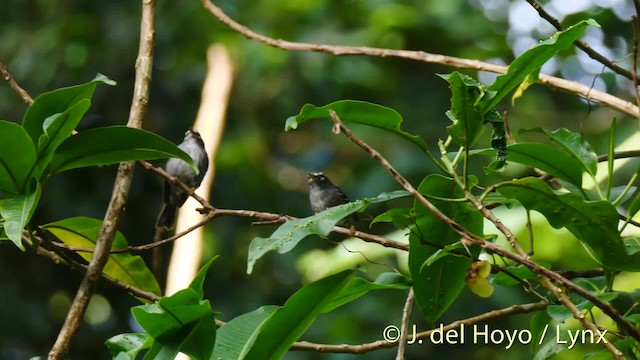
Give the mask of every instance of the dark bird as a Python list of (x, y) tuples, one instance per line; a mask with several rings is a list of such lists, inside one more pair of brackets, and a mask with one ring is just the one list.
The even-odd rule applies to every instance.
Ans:
[[(198, 175), (191, 166), (182, 160), (177, 158), (172, 158), (168, 160), (165, 168), (166, 172), (175, 177), (188, 186), (192, 188), (197, 188), (201, 183), (205, 174), (208, 170), (209, 162), (202, 138), (198, 132), (190, 129), (185, 134), (184, 140), (178, 147), (188, 154), (194, 161), (199, 171)], [(190, 195), (177, 186), (175, 186), (168, 181), (165, 181), (162, 210), (155, 226), (169, 229), (174, 226), (177, 208), (182, 206)]]
[[(310, 204), (312, 209), (316, 214), (330, 207), (336, 206), (349, 203), (349, 199), (341, 189), (335, 185), (321, 172), (308, 173), (309, 195)], [(353, 222), (361, 220), (366, 220), (372, 218), (367, 214), (358, 212), (353, 214), (348, 218), (348, 222)]]

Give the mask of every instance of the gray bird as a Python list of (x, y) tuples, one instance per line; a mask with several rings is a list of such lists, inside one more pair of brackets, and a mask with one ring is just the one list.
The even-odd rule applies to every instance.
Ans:
[[(335, 185), (321, 172), (308, 173), (309, 197), (310, 203), (312, 210), (316, 213), (320, 212), (330, 207), (336, 206), (349, 203), (349, 199), (341, 189)], [(371, 217), (367, 214), (358, 212), (353, 214), (347, 218), (347, 222), (352, 223), (356, 221), (371, 219)]]
[[(190, 129), (185, 134), (184, 140), (178, 147), (189, 155), (194, 161), (199, 171), (197, 175), (190, 165), (178, 158), (172, 158), (168, 160), (165, 168), (166, 172), (177, 178), (191, 188), (197, 188), (201, 183), (205, 174), (208, 169), (209, 162), (202, 138), (199, 133)], [(170, 229), (174, 226), (177, 208), (182, 206), (187, 199), (189, 195), (179, 187), (172, 185), (169, 181), (165, 181), (162, 212), (158, 218), (156, 226)]]

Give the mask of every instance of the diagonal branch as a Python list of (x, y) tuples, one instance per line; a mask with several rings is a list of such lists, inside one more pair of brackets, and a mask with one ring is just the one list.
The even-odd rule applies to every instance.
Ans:
[(28, 93), (28, 92), (18, 85), (9, 72), (6, 65), (0, 60), (0, 71), (5, 79), (13, 90), (16, 92), (27, 105), (31, 105), (34, 101), (32, 97)]
[[(616, 73), (634, 81), (634, 83), (638, 84), (638, 80), (633, 75), (630, 71), (619, 66), (612, 61), (590, 47), (588, 43), (580, 40), (575, 40), (575, 45), (593, 59), (599, 62)], [(558, 20), (547, 12), (539, 3), (534, 0), (526, 0), (538, 13), (539, 15), (553, 26), (559, 31), (563, 31), (565, 29)]]
[[(222, 23), (251, 40), (257, 41), (270, 46), (290, 51), (308, 51), (325, 53), (337, 56), (362, 55), (374, 57), (394, 57), (460, 68), (504, 74), (508, 67), (470, 59), (460, 58), (438, 54), (434, 54), (421, 51), (399, 50), (368, 47), (338, 46), (310, 43), (294, 42), (271, 38), (255, 32), (245, 26), (238, 23), (227, 15), (221, 8), (215, 5), (209, 0), (202, 0), (204, 7)], [(578, 94), (587, 99), (595, 100), (606, 106), (634, 117), (639, 117), (640, 111), (637, 105), (604, 92), (596, 90), (591, 87), (579, 83), (548, 75), (540, 74), (538, 82), (569, 92)]]
[[(54, 344), (49, 353), (49, 359), (61, 359), (67, 351), (71, 340), (78, 331), (97, 282), (107, 261), (120, 218), (126, 201), (132, 178), (135, 162), (120, 163), (110, 202), (97, 238), (94, 254), (70, 308), (69, 312)], [(140, 33), (140, 42), (136, 67), (136, 72), (132, 103), (127, 126), (131, 127), (140, 128), (147, 109), (152, 69), (153, 49), (155, 37), (155, 0), (143, 0)]]

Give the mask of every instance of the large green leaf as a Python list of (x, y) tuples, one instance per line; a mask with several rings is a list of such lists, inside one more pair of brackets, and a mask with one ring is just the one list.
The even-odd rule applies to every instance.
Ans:
[(476, 101), (484, 94), (484, 86), (475, 80), (468, 76), (458, 72), (439, 76), (449, 82), (452, 95), (451, 98), (451, 109), (446, 114), (454, 124), (447, 127), (448, 132), (452, 139), (459, 145), (468, 148), (474, 144), (482, 134), (484, 130), (484, 114), (482, 114), (476, 105)]
[(67, 110), (83, 100), (92, 98), (97, 83), (103, 83), (109, 85), (116, 85), (114, 81), (99, 73), (93, 80), (87, 83), (79, 85), (57, 89), (49, 92), (44, 93), (37, 97), (26, 112), (23, 121), (23, 126), (31, 138), (33, 143), (37, 145), (41, 136), (45, 133), (46, 120), (56, 114), (63, 113)]
[(555, 34), (548, 39), (538, 43), (522, 54), (511, 63), (506, 74), (499, 76), (493, 84), (488, 87), (487, 91), (488, 95), (483, 98), (479, 104), (480, 111), (483, 114), (492, 109), (507, 95), (521, 83), (530, 75), (536, 76), (542, 66), (557, 53), (570, 47), (583, 33), (589, 25), (594, 26), (599, 26), (595, 20), (594, 19), (584, 20), (562, 31)]
[(288, 299), (282, 308), (277, 309), (264, 325), (257, 336), (253, 344), (245, 359), (281, 359), (290, 347), (307, 329), (322, 312), (348, 284), (353, 271), (343, 271), (308, 285), (299, 290)]
[(335, 111), (342, 121), (360, 123), (379, 128), (401, 136), (427, 153), (428, 149), (426, 144), (423, 139), (418, 136), (410, 134), (401, 130), (400, 126), (403, 120), (400, 114), (394, 110), (380, 105), (362, 101), (348, 100), (340, 100), (320, 107), (310, 104), (305, 104), (298, 115), (292, 116), (287, 119), (285, 127), (285, 131), (297, 128), (299, 124), (305, 121), (316, 118), (330, 118), (329, 110)]
[(216, 343), (214, 349), (214, 359), (237, 360), (244, 359), (251, 348), (256, 338), (265, 324), (280, 306), (268, 305), (236, 317), (228, 322), (218, 330)]
[[(464, 286), (464, 281), (472, 261), (468, 258), (449, 254), (438, 258), (427, 266), (427, 261), (442, 248), (459, 241), (461, 236), (416, 201), (414, 205), (414, 210), (417, 217), (417, 221), (410, 234), (409, 269), (412, 279), (416, 302), (426, 320), (433, 323), (445, 312), (457, 297)], [(433, 204), (443, 213), (474, 234), (482, 236), (483, 228), (483, 219), (480, 213), (470, 205), (466, 203), (432, 200)], [(445, 198), (459, 198), (463, 196), (452, 179), (437, 175), (429, 175), (421, 183), (418, 189), (419, 193)], [(480, 251), (474, 247), (470, 251), (475, 256)]]
[(401, 190), (388, 193), (383, 193), (374, 198), (369, 198), (356, 201), (327, 209), (310, 217), (286, 221), (268, 238), (255, 237), (250, 244), (248, 254), (247, 273), (251, 274), (255, 262), (268, 252), (277, 250), (281, 255), (291, 250), (304, 238), (311, 235), (327, 236), (336, 224), (342, 219), (364, 208), (369, 204), (382, 202), (409, 195), (407, 191)]
[[(581, 162), (569, 153), (552, 145), (541, 143), (518, 143), (507, 146), (508, 155), (507, 160), (529, 166), (534, 167), (577, 186), (581, 188), (583, 167)], [(479, 154), (486, 155), (495, 155), (496, 150), (492, 149), (480, 151)]]
[[(117, 254), (111, 254), (104, 268), (103, 272), (108, 275), (123, 282), (144, 290), (160, 295), (160, 288), (155, 278), (146, 265), (143, 259), (139, 256), (126, 253), (121, 253)], [(86, 248), (94, 248), (98, 234), (102, 225), (102, 221), (96, 219), (85, 217), (74, 217), (44, 225), (42, 228), (48, 230), (63, 242), (69, 245)], [(117, 231), (112, 246), (113, 249), (121, 249), (126, 248), (128, 244), (123, 234)], [(94, 254), (86, 252), (79, 252), (77, 253), (89, 262)]]
[(0, 192), (17, 194), (24, 193), (30, 171), (36, 162), (36, 150), (34, 145), (31, 141), (27, 132), (20, 125), (8, 121), (0, 120)]
[(535, 132), (545, 134), (547, 137), (560, 146), (578, 160), (581, 164), (585, 172), (589, 173), (590, 175), (595, 176), (597, 171), (597, 155), (589, 143), (585, 141), (581, 134), (570, 131), (564, 128), (560, 128), (553, 131), (549, 131), (542, 128), (535, 128), (528, 130), (521, 130), (520, 133), (529, 132)]
[(27, 194), (12, 195), (0, 200), (0, 215), (4, 221), (3, 225), (4, 231), (9, 239), (20, 249), (25, 250), (21, 240), (23, 230), (30, 220), (36, 208), (40, 198), (41, 192), (41, 188), (39, 184), (35, 182), (35, 189)]
[(75, 168), (116, 164), (124, 161), (141, 160), (149, 160), (173, 157), (179, 158), (190, 164), (193, 168), (197, 170), (191, 157), (171, 142), (153, 133), (144, 130), (122, 126), (111, 126), (83, 131), (67, 139), (58, 149), (51, 162), (51, 173), (57, 173)]
[(527, 210), (535, 210), (541, 213), (554, 228), (567, 228), (573, 235), (590, 248), (595, 256), (605, 268), (626, 271), (640, 271), (640, 253), (628, 255), (623, 241), (618, 232), (617, 225), (619, 220), (619, 216), (614, 206), (605, 201), (585, 201), (579, 195), (572, 193), (557, 195), (544, 181), (531, 177), (520, 179), (497, 184), (498, 191), (507, 198), (516, 198)]
[(145, 359), (174, 359), (178, 352), (183, 352), (197, 359), (207, 359), (212, 356), (216, 334), (215, 318), (208, 300), (202, 300), (197, 291), (191, 288), (186, 288), (168, 297), (163, 297), (157, 303), (138, 306), (131, 309), (133, 316), (141, 327), (154, 339), (150, 351), (146, 354)]

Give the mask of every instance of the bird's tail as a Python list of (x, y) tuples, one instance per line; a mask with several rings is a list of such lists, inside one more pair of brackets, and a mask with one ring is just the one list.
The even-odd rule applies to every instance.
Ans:
[(161, 212), (157, 220), (156, 227), (161, 228), (171, 229), (175, 222), (177, 207), (176, 205), (164, 204)]

